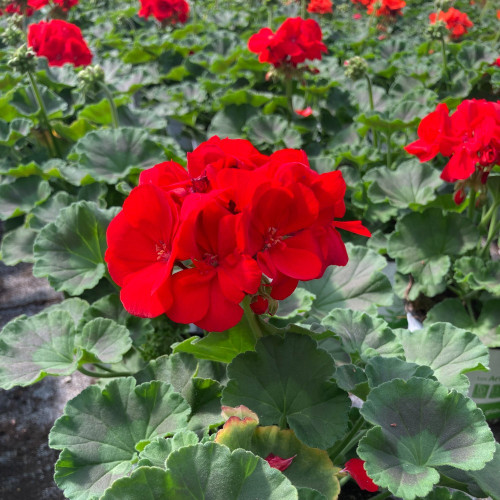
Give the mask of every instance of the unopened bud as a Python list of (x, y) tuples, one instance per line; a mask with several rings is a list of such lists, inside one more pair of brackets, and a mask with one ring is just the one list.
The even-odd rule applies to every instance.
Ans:
[(36, 54), (25, 44), (16, 50), (12, 55), (8, 61), (8, 65), (15, 70), (21, 73), (33, 72), (36, 67)]
[(97, 65), (88, 66), (84, 69), (78, 73), (79, 87), (83, 92), (89, 94), (96, 93), (98, 90), (100, 85), (104, 80), (105, 76), (104, 71), (101, 66)]
[(358, 80), (364, 77), (368, 69), (368, 65), (365, 59), (359, 56), (355, 56), (344, 62), (345, 68), (346, 66), (345, 72), (345, 76), (353, 80)]
[(433, 40), (440, 40), (444, 38), (448, 34), (448, 30), (445, 22), (441, 20), (437, 20), (434, 24), (429, 25), (426, 30), (426, 36)]

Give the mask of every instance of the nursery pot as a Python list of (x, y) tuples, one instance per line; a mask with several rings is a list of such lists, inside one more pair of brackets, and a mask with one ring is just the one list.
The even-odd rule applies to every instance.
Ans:
[(490, 359), (490, 368), (489, 372), (477, 371), (466, 373), (470, 381), (469, 395), (484, 412), (487, 419), (493, 419), (500, 418), (500, 348), (489, 349)]

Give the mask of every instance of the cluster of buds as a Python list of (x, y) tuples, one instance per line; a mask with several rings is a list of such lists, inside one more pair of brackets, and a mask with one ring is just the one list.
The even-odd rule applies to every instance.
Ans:
[(91, 65), (93, 66), (88, 66), (78, 73), (78, 84), (79, 88), (83, 93), (91, 95), (97, 93), (104, 82), (105, 76), (104, 71), (101, 66), (97, 65)]
[(345, 70), (345, 76), (355, 81), (363, 78), (366, 74), (368, 69), (368, 65), (365, 59), (359, 56), (354, 56), (344, 62)]
[(8, 65), (12, 68), (20, 73), (25, 73), (32, 72), (35, 70), (37, 62), (36, 59), (36, 55), (31, 48), (24, 44), (16, 50), (8, 60)]
[(24, 38), (24, 34), (22, 28), (23, 16), (18, 14), (12, 14), (7, 21), (7, 25), (0, 36), (4, 44), (8, 46), (17, 46), (22, 42)]
[(432, 40), (440, 40), (446, 37), (448, 33), (448, 29), (445, 22), (441, 20), (437, 20), (434, 24), (429, 25), (426, 30), (426, 35)]

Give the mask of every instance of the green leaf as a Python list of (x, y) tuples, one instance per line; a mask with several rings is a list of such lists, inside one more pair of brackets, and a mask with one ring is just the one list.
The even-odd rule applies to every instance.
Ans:
[(368, 432), (359, 444), (358, 455), (364, 460), (367, 473), (379, 486), (388, 488), (396, 496), (408, 500), (427, 495), (439, 480), (439, 474), (435, 467), (448, 465), (464, 470), (480, 470), (493, 456), (496, 444), (482, 413), (470, 399), (454, 391), (450, 393), (437, 381), (419, 378), (412, 378), (407, 381), (397, 379), (383, 384), (372, 390), (360, 412), (367, 421), (376, 426)]
[(271, 453), (282, 458), (289, 458), (294, 457), (292, 463), (283, 473), (296, 488), (306, 487), (321, 492), (326, 500), (336, 500), (340, 491), (340, 486), (336, 475), (339, 469), (333, 465), (326, 451), (309, 447), (299, 441), (292, 430), (280, 430), (278, 426), (259, 427), (256, 421), (247, 418), (243, 420), (234, 417), (227, 421), (222, 430), (217, 433), (216, 442), (227, 446), (232, 450), (239, 448), (245, 449), (265, 459)]
[(106, 247), (106, 230), (112, 214), (99, 209), (95, 203), (80, 201), (61, 211), (56, 220), (43, 228), (35, 241), (34, 250), (35, 265), (32, 273), (37, 277), (47, 277), (52, 287), (58, 291), (64, 291), (72, 295), (79, 295), (85, 290), (93, 288), (105, 274), (106, 270), (104, 259), (104, 254)]
[[(22, 85), (24, 86), (18, 86), (10, 101), (10, 105), (16, 108), (19, 113), (24, 116), (35, 116), (39, 111), (39, 106), (35, 96), (31, 87), (29, 87)], [(39, 86), (39, 91), (48, 117), (51, 118), (62, 117), (68, 108), (66, 101), (44, 86)]]
[(448, 488), (442, 487), (437, 487), (432, 490), (427, 496), (426, 494), (425, 500), (470, 500), (471, 498), (470, 496), (460, 491), (456, 491), (452, 492)]
[(73, 320), (75, 325), (78, 325), (89, 305), (86, 301), (79, 298), (70, 298), (61, 302), (45, 308), (43, 312), (58, 311), (60, 310), (68, 312), (71, 316)]
[(48, 375), (67, 375), (75, 371), (78, 366), (78, 358), (75, 354), (75, 326), (71, 315), (65, 311), (51, 311), (41, 313), (31, 317), (21, 316), (9, 322), (0, 333), (0, 387), (7, 389), (17, 386), (25, 386), (33, 384)]
[(208, 136), (217, 135), (221, 137), (236, 138), (240, 138), (242, 133), (243, 128), (251, 117), (255, 115), (257, 111), (253, 106), (246, 104), (242, 105), (230, 105), (217, 112), (214, 116), (208, 130)]
[(32, 121), (27, 119), (21, 118), (16, 118), (9, 123), (4, 121), (5, 120), (0, 120), (0, 145), (5, 146), (11, 147), (20, 139), (29, 135), (31, 129), (34, 125)]
[(18, 216), (30, 211), (34, 206), (38, 205), (47, 199), (51, 192), (50, 184), (36, 176), (22, 177), (17, 179), (10, 183), (0, 184), (0, 220), (4, 220), (9, 218)]
[(242, 319), (235, 327), (223, 332), (211, 332), (202, 338), (196, 337), (191, 337), (173, 347), (173, 353), (182, 352), (189, 353), (200, 359), (204, 359), (226, 363), (230, 363), (237, 355), (243, 352), (254, 349), (256, 338), (251, 329), (245, 316)]
[(448, 322), (458, 327), (475, 333), (486, 346), (491, 347), (500, 347), (500, 300), (496, 299), (484, 300), (481, 305), (481, 311), (477, 319), (473, 319), (469, 314), (458, 298), (448, 298), (437, 304), (428, 312), (424, 325), (430, 325), (436, 322)]
[(166, 460), (172, 452), (185, 446), (195, 445), (199, 442), (198, 437), (195, 433), (189, 430), (183, 430), (176, 433), (170, 438), (158, 437), (154, 439), (140, 452), (138, 466), (153, 466), (160, 467), (164, 469)]
[(27, 217), (26, 221), (29, 227), (36, 230), (40, 230), (49, 223), (55, 221), (62, 209), (63, 209), (71, 205), (77, 199), (63, 191), (58, 192), (43, 203), (35, 207)]
[(500, 476), (499, 472), (500, 468), (500, 444), (496, 443), (496, 448), (493, 460), (487, 463), (484, 468), (480, 470), (468, 471), (466, 474), (471, 477), (484, 492), (489, 495), (495, 500), (500, 499)]
[(215, 443), (207, 443), (184, 447), (171, 453), (167, 460), (167, 471), (154, 467), (141, 467), (129, 477), (117, 481), (100, 500), (135, 500), (139, 498), (147, 498), (153, 500), (162, 500), (167, 498), (171, 500), (202, 499), (211, 500), (222, 499), (241, 500), (253, 498), (260, 498), (268, 500), (298, 500), (297, 491), (286, 477), (277, 470), (270, 467), (266, 461), (245, 450), (239, 449), (232, 452), (226, 447)]
[(488, 350), (476, 335), (446, 323), (436, 323), (431, 326), (413, 332), (403, 331), (400, 337), (403, 347), (406, 360), (420, 365), (429, 366), (433, 370), (437, 380), (450, 389), (454, 389), (464, 394), (468, 392), (469, 381), (465, 373), (476, 370), (486, 371), (489, 358)]
[[(409, 213), (397, 222), (395, 232), (389, 237), (388, 252), (391, 257), (395, 258), (399, 272), (407, 274), (411, 273), (420, 286), (420, 291), (431, 298), (446, 289), (445, 278), (450, 268), (451, 261), (449, 256), (462, 254), (476, 246), (478, 237), (478, 231), (471, 221), (456, 213), (443, 214), (440, 209), (429, 209), (422, 213)], [(407, 250), (411, 248), (411, 253)]]
[(111, 381), (103, 388), (94, 385), (87, 388), (66, 404), (63, 416), (56, 421), (49, 435), (49, 445), (55, 449), (63, 450), (56, 464), (55, 481), (69, 499), (87, 500), (97, 500), (115, 480), (130, 473), (137, 459), (137, 446), (143, 447), (155, 437), (174, 433), (185, 427), (190, 409), (185, 400), (167, 383), (155, 381), (136, 386), (135, 380), (131, 377)]
[[(347, 309), (335, 309), (322, 320), (321, 324), (339, 336), (342, 342), (343, 349), (351, 355), (356, 360), (360, 358), (365, 361), (374, 356), (403, 356), (403, 350), (396, 336), (388, 326), (384, 320), (360, 312)], [(318, 342), (321, 348), (322, 343), (327, 340)]]
[(454, 277), (457, 282), (467, 284), (473, 290), (485, 290), (494, 295), (500, 295), (500, 261), (484, 261), (477, 257), (462, 257), (455, 262), (454, 269)]
[(276, 335), (260, 339), (256, 346), (256, 352), (243, 353), (233, 360), (228, 368), (229, 382), (223, 392), (222, 401), (224, 405), (235, 406), (242, 404), (255, 411), (263, 425), (279, 424), (282, 426), (287, 423), (301, 441), (310, 446), (326, 449), (343, 436), (348, 420), (347, 414), (350, 404), (347, 394), (330, 381), (334, 371), (334, 362), (330, 355), (318, 348), (316, 342), (307, 336), (288, 332), (283, 340)]
[(388, 279), (381, 271), (387, 264), (384, 258), (366, 247), (356, 246), (347, 243), (346, 246), (349, 257), (349, 263), (344, 267), (330, 266), (325, 272), (322, 278), (301, 283), (300, 286), (316, 296), (311, 309), (311, 315), (319, 319), (323, 318), (332, 310), (336, 308), (348, 308), (356, 310), (375, 311), (377, 305), (390, 305), (392, 301), (392, 288)]
[(135, 174), (146, 168), (149, 168), (164, 160), (163, 149), (150, 139), (148, 131), (137, 128), (118, 128), (116, 129), (105, 129), (90, 132), (77, 142), (68, 156), (69, 160), (75, 161), (78, 165), (79, 170), (83, 170), (95, 180), (113, 184), (131, 174)]
[(290, 127), (290, 123), (279, 115), (258, 115), (249, 119), (245, 127), (250, 141), (257, 146), (262, 145), (271, 145), (275, 148), (281, 146), (289, 148), (300, 148), (302, 144), (301, 134), (295, 129)]
[(443, 184), (438, 171), (427, 164), (421, 163), (417, 160), (411, 160), (400, 164), (395, 170), (391, 170), (386, 167), (381, 167), (372, 169), (364, 176), (364, 180), (373, 181), (368, 190), (368, 195), (371, 201), (375, 203), (382, 203), (387, 201), (395, 207), (405, 209), (409, 207), (416, 207), (425, 205), (436, 198), (436, 189)]
[(298, 322), (309, 312), (316, 297), (310, 292), (302, 288), (297, 288), (295, 292), (290, 296), (283, 300), (279, 301), (278, 311), (269, 320), (278, 327), (285, 326), (291, 323)]
[(124, 354), (129, 351), (132, 345), (132, 341), (127, 328), (110, 319), (97, 318), (85, 324), (78, 336), (76, 343), (97, 361), (101, 361), (105, 363), (117, 363), (121, 361)]
[(37, 233), (37, 232), (23, 226), (21, 226), (4, 235), (1, 242), (1, 259), (5, 265), (10, 266), (16, 265), (20, 262), (33, 262), (33, 246)]
[(429, 378), (436, 379), (433, 376), (433, 370), (427, 366), (421, 366), (415, 363), (410, 363), (397, 358), (389, 358), (378, 356), (370, 359), (367, 363), (365, 370), (370, 388), (373, 388), (397, 378), (398, 379), (408, 380), (412, 377)]

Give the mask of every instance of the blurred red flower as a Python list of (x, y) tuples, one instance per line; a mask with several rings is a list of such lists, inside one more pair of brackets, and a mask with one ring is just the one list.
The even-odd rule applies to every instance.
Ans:
[(61, 66), (67, 63), (73, 64), (75, 66), (86, 66), (90, 64), (92, 60), (92, 55), (83, 37), (79, 28), (75, 25), (62, 20), (55, 19), (48, 22), (42, 21), (38, 23), (30, 25), (28, 29), (28, 44), (38, 56), (47, 58), (50, 66)]
[(429, 15), (430, 24), (435, 24), (437, 20), (445, 22), (447, 28), (450, 32), (451, 39), (459, 39), (463, 35), (467, 33), (467, 29), (473, 26), (472, 22), (466, 14), (452, 7), (450, 7), (447, 12), (440, 11), (439, 14), (433, 13)]
[(310, 0), (307, 10), (309, 13), (324, 14), (333, 13), (333, 5), (331, 0)]
[(152, 16), (162, 23), (169, 24), (184, 23), (187, 21), (189, 13), (189, 4), (184, 0), (140, 0), (141, 8), (138, 13), (139, 16), (147, 18)]

